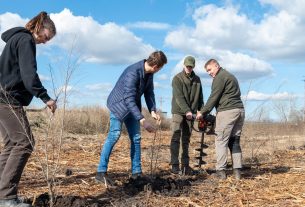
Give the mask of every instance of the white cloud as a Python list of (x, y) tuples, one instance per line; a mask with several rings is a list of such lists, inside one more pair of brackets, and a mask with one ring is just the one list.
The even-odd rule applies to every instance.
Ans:
[[(74, 16), (68, 8), (59, 13), (50, 13), (51, 18), (55, 23), (57, 30), (57, 35), (46, 45), (48, 46), (55, 45), (68, 51), (72, 48), (75, 54), (80, 54), (82, 60), (89, 62), (94, 62), (114, 64), (122, 64), (131, 63), (147, 57), (155, 49), (149, 44), (144, 43), (143, 40), (136, 36), (130, 31), (124, 27), (111, 22), (101, 24), (89, 16)], [(8, 29), (17, 26), (24, 26), (30, 19), (24, 19), (17, 14), (9, 13), (0, 14), (0, 32), (2, 33)], [(161, 29), (166, 27), (169, 25), (158, 23), (154, 23), (153, 27)], [(5, 43), (0, 40), (0, 51), (4, 48)]]
[[(220, 8), (216, 8), (213, 4), (197, 9), (193, 17), (196, 23), (196, 28), (182, 27), (168, 34), (165, 40), (166, 44), (182, 51), (198, 56), (196, 66), (195, 71), (205, 77), (205, 72), (203, 69), (204, 64), (208, 59), (213, 58), (218, 59), (222, 66), (232, 72), (240, 78), (245, 79), (253, 79), (268, 75), (272, 75), (273, 71), (272, 66), (263, 60), (253, 57), (240, 51), (234, 49), (234, 47), (239, 48), (244, 44), (246, 37), (241, 33), (235, 32), (238, 27), (241, 31), (245, 31), (249, 28), (246, 17), (236, 15), (232, 17), (237, 12), (234, 8), (230, 8), (227, 10)], [(175, 68), (172, 73), (180, 72), (182, 67), (182, 61), (180, 61)], [(235, 21), (237, 25), (232, 25)]]
[(259, 0), (261, 4), (269, 4), (276, 8), (278, 10), (284, 10), (288, 12), (289, 13), (299, 16), (303, 18), (305, 17), (304, 11), (305, 9), (305, 5), (304, 0), (289, 0), (291, 1), (283, 0)]
[[(214, 5), (208, 5), (202, 6), (196, 9), (192, 17), (194, 22), (195, 27), (188, 27), (183, 25), (176, 29), (168, 33), (165, 39), (165, 44), (184, 53), (189, 53), (202, 58), (206, 61), (211, 58), (216, 58), (222, 63), (223, 67), (227, 68), (243, 79), (264, 77), (269, 75), (273, 75), (273, 68), (268, 62), (274, 60), (286, 60), (304, 62), (305, 51), (302, 46), (305, 45), (305, 36), (302, 34), (305, 29), (305, 12), (305, 1), (295, 0), (291, 2), (276, 0), (261, 0), (261, 3), (267, 3), (279, 9), (265, 14), (260, 22), (255, 22), (248, 17), (236, 8), (231, 5), (224, 7), (218, 7)], [(292, 5), (303, 9), (293, 9)]]
[(155, 77), (159, 80), (167, 80), (168, 79), (168, 75), (164, 73), (163, 74), (159, 74)]
[(297, 95), (286, 92), (271, 94), (267, 94), (254, 91), (249, 91), (249, 93), (248, 94), (243, 96), (244, 101), (245, 100), (252, 101), (258, 101), (275, 100), (289, 100), (295, 98), (297, 98)]
[(41, 81), (47, 81), (51, 80), (50, 77), (40, 74), (38, 74)]
[[(3, 14), (0, 14), (0, 32), (1, 34), (7, 30), (13, 27), (20, 26), (25, 26), (26, 22), (27, 24), (28, 19), (22, 19), (18, 14), (14, 14), (9, 12), (7, 12)], [(4, 47), (5, 44), (1, 39), (0, 44), (0, 51), (2, 51)]]
[[(220, 65), (227, 70), (233, 74), (242, 81), (259, 78), (262, 77), (269, 76), (273, 74), (273, 70), (271, 65), (263, 61), (249, 56), (245, 54), (237, 53), (235, 54), (229, 51), (218, 51), (218, 52), (211, 50), (212, 54), (219, 57), (218, 60)], [(209, 77), (204, 68), (205, 63), (208, 59), (204, 60), (201, 58), (195, 56), (196, 61), (196, 65), (193, 71), (198, 75), (203, 78)], [(183, 57), (175, 66), (172, 71), (172, 76), (182, 71), (183, 67)]]
[(95, 62), (115, 64), (130, 63), (142, 58), (146, 58), (154, 49), (151, 45), (143, 43), (143, 41), (125, 28), (114, 23), (110, 22), (102, 24), (96, 21), (91, 17), (78, 16), (74, 16), (69, 9), (64, 9), (62, 12), (50, 15), (57, 27), (57, 34), (51, 43), (67, 50), (70, 50), (73, 45), (76, 51), (77, 50), (86, 61), (91, 62)]
[(140, 22), (130, 23), (125, 26), (128, 28), (136, 28), (141, 29), (158, 30), (168, 30), (171, 26), (169, 24), (165, 23), (153, 22), (142, 21)]
[(218, 54), (219, 54), (219, 61), (220, 65), (235, 75), (240, 79), (243, 80), (254, 79), (262, 77), (270, 76), (274, 75), (272, 66), (268, 63), (264, 61), (250, 56), (246, 54), (238, 53), (233, 53), (229, 51), (223, 52), (220, 51)]
[(247, 40), (247, 31), (251, 30), (253, 26), (252, 26), (250, 21), (244, 16), (239, 16), (236, 9), (232, 7), (226, 8), (219, 8), (213, 5), (206, 5), (208, 6), (203, 6), (196, 9), (193, 18), (196, 27), (189, 27), (183, 26), (169, 33), (165, 40), (166, 44), (185, 51), (189, 53), (194, 53), (199, 54), (202, 52), (208, 53), (213, 47), (215, 51), (216, 50), (226, 50), (239, 51), (234, 49), (243, 46)]
[(154, 88), (165, 89), (171, 88), (169, 86), (156, 81), (154, 81)]
[(96, 84), (93, 84), (87, 85), (84, 87), (91, 91), (103, 91), (108, 93), (112, 90), (113, 86), (113, 84), (109, 83), (100, 83)]
[[(82, 61), (115, 64), (122, 64), (131, 63), (147, 57), (154, 49), (150, 44), (146, 44), (131, 32), (124, 27), (111, 22), (101, 24), (88, 15), (87, 17), (81, 16), (74, 16), (69, 9), (65, 9), (59, 13), (51, 13), (50, 16), (57, 28), (57, 35), (46, 45), (48, 46), (55, 45), (68, 51), (70, 51), (73, 47), (73, 53), (80, 54)], [(8, 29), (15, 26), (24, 26), (29, 19), (23, 19), (17, 14), (5, 13), (0, 15), (0, 31), (3, 32)], [(5, 44), (3, 41), (0, 41), (0, 50), (2, 50)]]
[(282, 60), (282, 59), (302, 61), (305, 54), (302, 45), (305, 45), (305, 38), (303, 34), (305, 27), (305, 22), (298, 16), (291, 14), (286, 11), (281, 11), (274, 15), (267, 16), (259, 23), (261, 24), (256, 25), (255, 29), (249, 32), (249, 42), (245, 45), (245, 49), (249, 49), (256, 53), (256, 55), (266, 59), (277, 59)]
[(58, 94), (63, 95), (64, 92), (69, 93), (73, 91), (77, 91), (78, 90), (74, 89), (74, 87), (70, 85), (65, 85), (60, 87), (56, 90), (57, 95)]
[(213, 5), (209, 5), (198, 8), (193, 15), (193, 20), (195, 21), (196, 25), (192, 33), (192, 37), (196, 40), (207, 41), (211, 45), (219, 49), (231, 49), (235, 47), (240, 47), (244, 44), (247, 39), (247, 31), (251, 31), (253, 25), (250, 20), (248, 20), (246, 16), (242, 14), (238, 14), (238, 10), (234, 7), (220, 8)]
[(12, 13), (8, 12), (7, 12), (3, 14), (0, 14), (0, 31), (1, 33), (13, 27), (20, 26), (25, 26), (25, 25), (28, 21), (28, 19), (23, 19), (17, 14)]

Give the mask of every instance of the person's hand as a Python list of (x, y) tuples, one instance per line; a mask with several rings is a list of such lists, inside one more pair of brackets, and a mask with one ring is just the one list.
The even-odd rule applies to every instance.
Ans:
[(158, 114), (154, 111), (152, 111), (151, 114), (152, 117), (156, 120), (158, 125), (161, 125), (161, 118), (159, 114)]
[(156, 131), (156, 128), (148, 121), (144, 119), (146, 118), (144, 118), (140, 120), (141, 125), (145, 128), (145, 130), (149, 131), (148, 132), (152, 133)]
[(192, 111), (191, 113), (190, 111), (186, 113), (186, 119), (191, 120), (192, 120), (193, 116)]
[(57, 108), (56, 100), (55, 102), (53, 99), (50, 99), (50, 100), (46, 102), (47, 107), (50, 109), (53, 114), (56, 110)]
[(203, 118), (203, 117), (200, 111), (197, 111), (196, 118), (196, 120), (202, 120)]

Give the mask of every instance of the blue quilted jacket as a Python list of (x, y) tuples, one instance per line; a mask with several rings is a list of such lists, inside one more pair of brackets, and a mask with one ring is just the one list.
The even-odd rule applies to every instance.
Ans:
[(118, 80), (115, 86), (111, 92), (107, 100), (107, 106), (109, 109), (119, 120), (123, 121), (130, 112), (137, 121), (145, 117), (141, 113), (141, 97), (144, 93), (145, 100), (149, 111), (156, 111), (155, 97), (154, 93), (153, 78), (153, 73), (145, 74), (144, 71), (144, 64), (145, 60), (142, 60), (126, 68)]

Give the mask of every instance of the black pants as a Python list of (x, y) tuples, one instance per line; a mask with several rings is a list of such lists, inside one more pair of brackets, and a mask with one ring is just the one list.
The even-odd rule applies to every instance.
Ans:
[(4, 104), (0, 104), (0, 134), (3, 139), (4, 145), (0, 155), (0, 199), (13, 199), (17, 197), (18, 185), (23, 171), (28, 159), (32, 153), (34, 145), (34, 141), (27, 117), (23, 107), (19, 107), (11, 106)]

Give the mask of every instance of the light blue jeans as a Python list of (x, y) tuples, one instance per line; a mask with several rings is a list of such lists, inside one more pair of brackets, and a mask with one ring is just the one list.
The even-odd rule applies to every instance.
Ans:
[[(130, 141), (130, 150), (131, 164), (132, 174), (138, 173), (142, 173), (141, 164), (141, 141), (140, 126), (140, 122), (134, 118), (130, 113), (124, 121), (126, 127), (129, 135)], [(96, 172), (107, 172), (108, 164), (111, 153), (114, 146), (120, 137), (122, 129), (122, 122), (116, 118), (114, 114), (110, 111), (110, 127), (108, 135), (105, 141), (101, 152), (100, 161)]]

